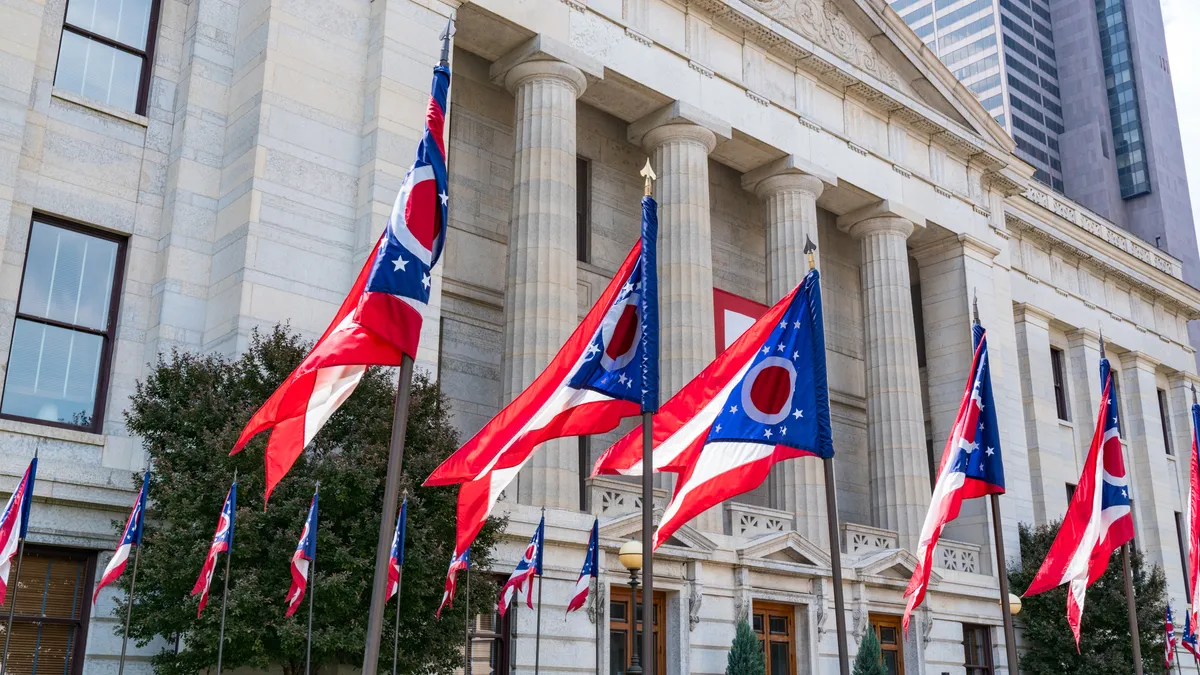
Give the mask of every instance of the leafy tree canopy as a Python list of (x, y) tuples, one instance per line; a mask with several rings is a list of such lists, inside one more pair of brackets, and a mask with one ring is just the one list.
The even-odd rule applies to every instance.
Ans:
[(763, 649), (749, 623), (743, 619), (737, 623), (735, 636), (729, 653), (727, 662), (726, 675), (765, 675), (765, 660)]
[[(289, 566), (316, 481), (321, 481), (315, 584), (312, 655), (314, 664), (361, 664), (377, 535), (381, 514), (395, 385), (393, 369), (370, 368), (355, 391), (312, 442), (263, 508), (263, 454), (268, 434), (260, 434), (238, 456), (227, 456), (246, 421), (302, 359), (311, 345), (279, 326), (266, 335), (254, 334), (248, 351), (237, 360), (175, 352), (161, 359), (132, 397), (125, 416), (129, 431), (142, 439), (152, 468), (149, 505), (130, 634), (142, 646), (157, 636), (166, 636), (172, 645), (152, 658), (156, 674), (191, 675), (216, 665), (224, 557), (218, 561), (209, 603), (200, 619), (196, 617), (197, 600), (189, 595), (207, 553), (221, 505), (236, 467), (239, 489), (229, 587), (223, 667), (281, 668), (289, 675), (303, 672), (308, 603), (291, 618), (283, 618), (290, 581)], [(459, 444), (437, 385), (418, 375), (412, 387), (402, 488), (409, 493), (406, 561), (402, 589), (399, 673), (444, 672), (461, 663), (464, 617), (463, 599), (439, 621), (434, 620), (454, 542), (456, 489), (421, 487), (420, 482)], [(483, 529), (472, 552), (473, 568), (486, 569), (502, 523), (493, 522)], [(386, 607), (381, 669), (391, 670), (395, 599)], [(483, 575), (474, 575), (472, 593), (476, 609), (494, 598), (495, 589)], [(120, 581), (128, 589), (129, 574)], [(113, 611), (123, 618), (124, 606)]]
[[(1023, 608), (1016, 620), (1023, 625), (1022, 638), (1027, 650), (1020, 658), (1020, 670), (1025, 675), (1106, 675), (1133, 672), (1132, 641), (1130, 635), (1121, 554), (1119, 550), (1112, 555), (1107, 571), (1087, 591), (1078, 653), (1066, 616), (1067, 585), (1039, 595), (1023, 598)], [(1165, 576), (1158, 566), (1146, 567), (1141, 552), (1134, 548), (1131, 563), (1144, 673), (1163, 673), (1165, 597)], [(1020, 525), (1021, 565), (1008, 568), (1009, 580), (1013, 593), (1021, 593), (1028, 588), (1046, 556), (1061, 525), (1061, 521), (1032, 528), (1026, 524)]]

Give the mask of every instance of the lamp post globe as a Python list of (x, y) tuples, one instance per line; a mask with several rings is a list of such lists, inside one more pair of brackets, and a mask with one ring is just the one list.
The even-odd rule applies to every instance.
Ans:
[(631, 540), (621, 546), (618, 553), (620, 563), (629, 571), (630, 577), (628, 584), (631, 589), (631, 596), (633, 604), (634, 643), (629, 667), (626, 671), (627, 675), (642, 675), (640, 652), (641, 641), (637, 636), (637, 604), (638, 572), (642, 569), (643, 559), (641, 541)]

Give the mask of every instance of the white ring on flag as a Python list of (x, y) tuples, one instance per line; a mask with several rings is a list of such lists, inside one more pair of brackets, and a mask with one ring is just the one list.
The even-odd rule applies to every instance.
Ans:
[[(753, 366), (743, 380), (741, 393), (742, 407), (746, 415), (756, 422), (766, 425), (775, 425), (785, 420), (792, 413), (792, 400), (794, 395), (797, 373), (794, 364), (787, 358), (776, 356), (772, 356), (762, 360)], [(788, 373), (789, 377), (786, 400), (776, 412), (770, 413), (760, 410), (753, 401), (752, 394), (753, 386), (758, 377), (766, 370), (775, 367), (784, 368)]]

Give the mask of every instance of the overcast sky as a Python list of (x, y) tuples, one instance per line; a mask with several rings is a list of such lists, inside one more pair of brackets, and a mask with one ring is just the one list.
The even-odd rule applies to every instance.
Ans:
[[(1161, 0), (1177, 108), (1179, 117), (1194, 219), (1200, 205), (1200, 67), (1200, 4), (1200, 0)], [(1195, 224), (1200, 227), (1200, 219)]]

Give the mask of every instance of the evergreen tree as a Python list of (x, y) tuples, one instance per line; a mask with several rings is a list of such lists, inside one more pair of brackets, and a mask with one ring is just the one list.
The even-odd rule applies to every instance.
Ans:
[(860, 644), (856, 657), (853, 669), (853, 675), (888, 675), (883, 665), (880, 645), (873, 628), (868, 627), (864, 637)]
[[(1107, 571), (1087, 590), (1078, 653), (1066, 616), (1067, 585), (1022, 600), (1023, 608), (1016, 620), (1023, 625), (1023, 644), (1027, 649), (1020, 659), (1020, 671), (1026, 675), (1108, 675), (1134, 671), (1122, 566), (1121, 551), (1113, 552)], [(1162, 672), (1164, 647), (1165, 577), (1160, 567), (1144, 565), (1142, 554), (1135, 547), (1131, 562), (1137, 610), (1143, 668), (1146, 673)], [(1018, 594), (1027, 589), (1048, 552), (1062, 521), (1034, 528), (1021, 523), (1020, 536), (1022, 564), (1011, 566), (1008, 571), (1012, 592)]]
[(737, 623), (735, 636), (729, 653), (727, 662), (726, 675), (765, 675), (765, 660), (763, 649), (749, 623), (743, 619)]
[[(312, 664), (361, 664), (386, 470), (394, 392), (395, 369), (369, 368), (356, 390), (316, 436), (263, 508), (263, 452), (269, 434), (260, 434), (238, 456), (227, 456), (246, 421), (302, 359), (310, 346), (278, 326), (267, 335), (253, 334), (249, 350), (238, 359), (175, 352), (160, 360), (132, 396), (125, 416), (129, 432), (141, 438), (152, 468), (150, 498), (130, 633), (140, 646), (165, 636), (169, 646), (152, 658), (156, 674), (189, 675), (211, 668), (216, 662), (224, 557), (218, 561), (208, 606), (197, 620), (197, 600), (189, 595), (207, 552), (222, 502), (236, 467), (239, 479), (223, 667), (281, 668), (286, 675), (303, 673), (308, 607), (284, 619), (291, 560), (316, 480), (321, 482), (313, 625)], [(455, 535), (456, 489), (420, 487), (421, 481), (459, 444), (437, 386), (419, 375), (412, 384), (402, 486), (409, 494), (406, 563), (402, 582), (399, 673), (447, 672), (461, 663), (465, 606), (461, 594), (453, 609), (434, 621)], [(472, 568), (487, 569), (501, 523), (486, 526), (472, 549)], [(495, 589), (485, 575), (471, 575), (472, 606), (477, 611), (493, 602)], [(381, 669), (391, 670), (394, 599), (386, 606)], [(123, 602), (111, 612), (124, 617)]]

